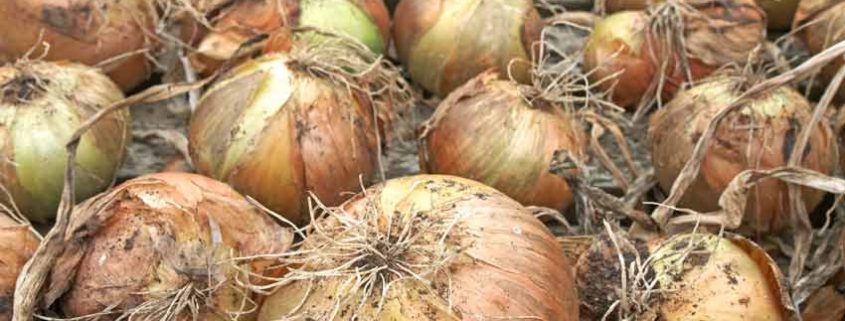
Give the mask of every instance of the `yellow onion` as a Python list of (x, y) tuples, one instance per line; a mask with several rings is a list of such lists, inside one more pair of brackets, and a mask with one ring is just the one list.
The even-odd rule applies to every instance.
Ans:
[(563, 210), (571, 204), (572, 194), (565, 180), (561, 177), (550, 173), (549, 169), (555, 150), (568, 150), (576, 159), (585, 157), (587, 144), (581, 127), (572, 114), (559, 104), (540, 99), (525, 99), (520, 85), (510, 81), (498, 80), (495, 73), (484, 73), (453, 92), (442, 102), (426, 126), (425, 132), (421, 137), (420, 156), (422, 169), (430, 173), (454, 175), (474, 179), (497, 189), (525, 205), (536, 205)]
[[(800, 0), (757, 0), (756, 2), (763, 10), (766, 14), (768, 24), (767, 26), (768, 30), (784, 31), (788, 30), (792, 24), (793, 19)], [(663, 0), (604, 0), (605, 9), (609, 12), (613, 13), (622, 11), (633, 10), (642, 10), (646, 9), (650, 6), (664, 2)]]
[[(728, 115), (720, 124), (702, 161), (700, 173), (680, 202), (680, 206), (703, 212), (717, 210), (719, 197), (733, 178), (740, 172), (750, 169), (769, 169), (786, 165), (800, 133), (811, 117), (811, 108), (806, 99), (793, 89), (786, 87), (780, 87), (756, 98), (744, 106)], [(690, 89), (682, 92), (664, 108), (652, 116), (648, 133), (657, 180), (664, 190), (669, 190), (683, 167), (690, 158), (695, 145), (714, 115), (741, 95), (741, 79), (724, 76), (719, 76), (705, 81)], [(761, 232), (778, 232), (790, 226), (788, 188), (783, 182), (771, 180), (762, 182), (753, 188), (749, 197), (743, 225), (752, 231)], [(838, 161), (836, 140), (829, 124), (823, 122), (813, 128), (801, 166), (831, 175)], [(803, 199), (809, 211), (813, 209), (822, 199), (824, 193), (806, 188), (803, 192)]]
[(242, 43), (260, 34), (271, 33), (281, 28), (313, 27), (345, 35), (360, 41), (375, 53), (382, 54), (387, 51), (390, 35), (390, 15), (382, 0), (237, 0), (225, 8), (212, 20), (214, 28), (199, 42), (197, 54), (192, 57), (194, 66), (205, 74), (217, 69), (227, 59), (233, 55)]
[(66, 317), (72, 318), (104, 313), (99, 319), (180, 320), (213, 320), (250, 319), (248, 312), (257, 308), (242, 284), (250, 282), (251, 276), (270, 272), (270, 263), (259, 260), (243, 261), (235, 259), (285, 251), (292, 241), (292, 234), (278, 225), (267, 215), (225, 184), (198, 175), (182, 173), (163, 173), (144, 176), (129, 181), (76, 207), (70, 220), (66, 246), (50, 272), (51, 280), (43, 298), (45, 306), (56, 305)]
[(23, 224), (17, 222), (4, 215), (0, 215), (0, 321), (8, 321), (12, 319), (12, 307), (17, 278), (26, 263), (34, 253), (39, 244), (39, 237), (31, 230), (30, 226)]
[(314, 222), (300, 249), (285, 260), (298, 266), (278, 281), (280, 285), (265, 302), (257, 320), (378, 320), (382, 321), (441, 320), (505, 320), (528, 319), (555, 321), (578, 321), (577, 296), (567, 261), (550, 232), (529, 210), (490, 187), (463, 178), (435, 175), (422, 175), (395, 179), (373, 187), (337, 208), (327, 209), (327, 215)]
[[(111, 60), (101, 67), (123, 90), (131, 89), (147, 79), (152, 69), (143, 50), (153, 51), (155, 47), (155, 9), (152, 0), (88, 0), (66, 1), (22, 0), (0, 0), (0, 62), (12, 62), (22, 57), (31, 50), (30, 57), (39, 57), (45, 54), (44, 58), (48, 60), (67, 60), (92, 65)], [(47, 45), (41, 47), (41, 41)]]
[[(839, 0), (801, 0), (795, 18), (793, 27), (796, 31), (796, 35), (806, 46), (812, 54), (816, 54), (833, 45), (845, 40), (845, 1)], [(823, 83), (829, 82), (845, 62), (841, 56), (831, 63), (824, 67), (821, 72)], [(841, 85), (838, 92), (838, 99), (845, 100), (845, 85)]]
[[(65, 145), (79, 125), (101, 109), (124, 98), (119, 88), (98, 70), (74, 63), (31, 62), (0, 67), (0, 145), (0, 153), (5, 160), (0, 167), (0, 183), (10, 191), (16, 204), (27, 217), (38, 222), (46, 222), (55, 216), (63, 186), (67, 157)], [(87, 134), (83, 135), (76, 162), (77, 166), (76, 196), (81, 200), (101, 192), (111, 185), (124, 159), (126, 147), (130, 141), (130, 116), (128, 111), (118, 111), (97, 122)]]
[[(629, 239), (621, 235), (608, 236), (603, 234), (578, 260), (576, 279), (582, 299), (581, 308), (582, 320), (602, 320), (606, 313), (611, 320), (621, 313), (631, 320), (658, 320), (673, 321), (696, 320), (745, 321), (771, 321), (788, 320), (792, 306), (783, 286), (783, 277), (770, 257), (754, 243), (740, 237), (724, 237), (702, 234), (680, 234), (667, 239), (647, 242)], [(625, 262), (625, 272), (620, 268), (620, 262)], [(621, 311), (626, 305), (630, 311)]]
[(284, 54), (269, 54), (240, 65), (206, 92), (193, 115), (189, 132), (191, 158), (198, 172), (225, 181), (240, 191), (298, 224), (308, 220), (307, 192), (312, 192), (328, 204), (338, 205), (348, 197), (347, 192), (360, 191), (362, 183), (367, 184), (373, 179), (378, 163), (377, 127), (375, 123), (373, 105), (364, 93), (332, 80), (312, 73), (302, 67), (303, 62)]
[(502, 77), (510, 76), (521, 82), (530, 82), (531, 64), (535, 44), (539, 42), (543, 24), (532, 0), (459, 0), (441, 1), (419, 0), (402, 0), (397, 8), (394, 17), (394, 40), (399, 58), (408, 69), (411, 78), (425, 89), (443, 97), (469, 80), (489, 69), (496, 68)]
[[(599, 83), (599, 90), (613, 91), (612, 100), (622, 107), (633, 108), (642, 100), (658, 94), (669, 100), (685, 82), (704, 78), (725, 65), (736, 64), (744, 65), (750, 52), (765, 40), (765, 13), (751, 0), (678, 0), (664, 3), (646, 12), (622, 12), (609, 16), (597, 24), (584, 49), (584, 63), (586, 69), (595, 71), (589, 74), (591, 81)], [(683, 66), (683, 60), (688, 62), (689, 76)], [(683, 44), (677, 41), (678, 35), (684, 38)]]

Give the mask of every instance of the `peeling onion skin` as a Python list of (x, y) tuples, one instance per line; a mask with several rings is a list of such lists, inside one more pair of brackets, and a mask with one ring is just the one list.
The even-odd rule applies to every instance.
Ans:
[(390, 13), (382, 0), (236, 0), (235, 3), (223, 9), (219, 15), (213, 19), (215, 30), (209, 32), (197, 45), (198, 54), (192, 56), (192, 65), (205, 74), (210, 74), (215, 70), (227, 59), (233, 55), (241, 44), (251, 38), (264, 33), (270, 34), (281, 28), (311, 27), (323, 29), (349, 36), (361, 42), (377, 54), (386, 54), (390, 40)]
[[(679, 206), (702, 212), (718, 210), (718, 198), (729, 183), (738, 173), (748, 169), (769, 169), (786, 165), (803, 124), (808, 123), (811, 117), (811, 106), (798, 92), (786, 87), (781, 87), (755, 100), (749, 105), (729, 115), (720, 125), (703, 160), (699, 176), (682, 199)], [(691, 155), (698, 138), (704, 131), (711, 118), (722, 108), (738, 97), (739, 91), (733, 89), (739, 81), (735, 78), (717, 77), (706, 81), (680, 94), (664, 108), (652, 116), (648, 133), (657, 180), (661, 188), (669, 190), (677, 176)], [(780, 181), (771, 180), (762, 182), (751, 190), (743, 223), (745, 229), (753, 233), (781, 232), (790, 226), (787, 186)], [(812, 133), (801, 166), (830, 175), (838, 162), (838, 149), (831, 126), (823, 121)], [(809, 212), (822, 200), (823, 192), (811, 189), (803, 189), (803, 199)], [(749, 133), (749, 125), (758, 129)]]
[[(2, 92), (0, 104), (0, 153), (5, 161), (0, 164), (0, 183), (9, 189), (16, 204), (29, 219), (38, 222), (47, 222), (55, 217), (64, 183), (64, 175), (67, 157), (65, 144), (79, 125), (100, 110), (124, 98), (120, 89), (97, 69), (73, 63), (31, 62), (0, 67), (0, 85)], [(131, 120), (128, 110), (121, 110), (107, 116), (96, 124), (82, 137), (76, 162), (76, 195), (78, 200), (83, 200), (103, 191), (111, 185), (125, 157), (126, 149), (131, 140)]]
[(192, 118), (189, 132), (190, 150), (194, 164), (199, 173), (222, 180), (297, 224), (306, 223), (309, 219), (306, 197), (308, 192), (312, 192), (329, 206), (339, 205), (350, 196), (345, 193), (359, 191), (373, 179), (378, 167), (378, 147), (372, 107), (368, 101), (358, 93), (325, 79), (314, 77), (289, 67), (293, 62), (281, 54), (271, 54), (242, 64), (205, 93)]
[(533, 46), (540, 41), (543, 21), (531, 0), (402, 0), (394, 13), (394, 40), (399, 58), (408, 69), (412, 79), (425, 89), (443, 98), (463, 84), (488, 69), (496, 68), (504, 80), (509, 74), (518, 81), (526, 83), (530, 80)]
[[(234, 284), (234, 278), (239, 277), (246, 282), (246, 277), (235, 272), (231, 258), (284, 252), (292, 242), (292, 233), (276, 224), (270, 217), (251, 204), (242, 196), (224, 184), (199, 175), (183, 173), (159, 173), (140, 177), (126, 182), (110, 192), (91, 199), (77, 206), (70, 222), (70, 245), (60, 256), (51, 273), (51, 282), (44, 297), (48, 305), (56, 300), (66, 317), (78, 317), (100, 312), (111, 306), (119, 313), (101, 317), (106, 320), (118, 319), (120, 313), (163, 297), (191, 284), (199, 292), (220, 282), (224, 284), (200, 304), (198, 320), (227, 320), (224, 313), (240, 311), (242, 296), (238, 291), (247, 291)], [(242, 265), (257, 275), (268, 273), (269, 262), (252, 261)], [(173, 320), (191, 320), (190, 311), (183, 311)], [(139, 319), (150, 316), (142, 313), (134, 316)], [(255, 316), (242, 316), (241, 320), (251, 320)], [(218, 265), (209, 262), (227, 262)], [(247, 304), (246, 309), (255, 307)]]
[(0, 215), (0, 321), (10, 321), (12, 318), (12, 305), (17, 279), (25, 264), (34, 253), (39, 245), (39, 238), (31, 231), (29, 227), (13, 221), (4, 215)]
[(581, 127), (573, 115), (554, 105), (538, 100), (530, 106), (520, 94), (518, 85), (509, 81), (498, 80), (495, 73), (485, 73), (472, 80), (454, 92), (441, 103), (432, 119), (430, 130), (426, 136), (421, 137), (420, 154), (421, 168), (427, 173), (453, 175), (476, 180), (495, 188), (525, 205), (532, 205), (564, 210), (572, 203), (572, 193), (564, 178), (548, 172), (555, 150), (567, 150), (578, 159), (585, 159), (587, 142)]
[[(795, 18), (793, 28), (797, 31), (796, 36), (802, 41), (812, 54), (816, 54), (833, 45), (845, 40), (845, 1), (839, 0), (801, 0)], [(845, 60), (840, 57), (821, 69), (822, 84), (826, 85), (834, 76), (837, 71), (845, 64)], [(839, 87), (837, 98), (841, 101), (845, 101), (845, 83)]]
[[(44, 31), (40, 41), (49, 44), (49, 50), (43, 59), (53, 61), (69, 60), (93, 66), (109, 59), (140, 50), (154, 51), (157, 45), (150, 36), (155, 34), (155, 9), (151, 0), (85, 0), (67, 1), (45, 0), (0, 0), (0, 63), (14, 62), (36, 46), (29, 58), (40, 57), (45, 49), (39, 45), (39, 34)], [(144, 53), (136, 53), (114, 63), (105, 64), (102, 69), (125, 91), (134, 88), (149, 77), (153, 69)]]
[[(359, 320), (401, 320), (476, 321), (498, 319), (517, 319), (529, 316), (537, 320), (564, 321), (578, 321), (578, 298), (567, 261), (549, 230), (524, 207), (492, 188), (467, 179), (440, 175), (419, 175), (389, 180), (370, 188), (341, 206), (343, 216), (362, 221), (382, 235), (396, 235), (388, 232), (389, 221), (400, 226), (411, 219), (417, 227), (433, 222), (437, 226), (450, 226), (445, 235), (427, 228), (416, 232), (412, 250), (399, 253), (395, 259), (408, 263), (411, 268), (440, 258), (428, 252), (429, 246), (439, 249), (438, 242), (444, 244), (443, 253), (455, 253), (455, 257), (439, 270), (423, 276), (433, 289), (413, 277), (393, 281), (386, 296), (384, 308), (379, 312), (377, 297), (366, 298), (359, 314)], [(324, 311), (334, 310), (333, 297), (339, 296), (338, 283), (347, 279), (342, 276), (297, 281), (281, 287), (267, 299), (259, 315), (258, 321), (280, 320), (290, 315), (301, 301), (305, 313), (296, 318), (329, 321)], [(341, 262), (327, 258), (310, 261), (302, 269), (317, 271), (336, 268)], [(319, 222), (326, 231), (345, 230), (336, 216), (330, 216)], [(311, 236), (304, 241), (304, 249), (320, 245), (321, 239)], [(354, 312), (359, 301), (353, 299), (352, 305), (340, 306), (340, 310)], [(349, 320), (349, 314), (337, 316), (334, 320)], [(448, 297), (451, 301), (454, 311), (450, 311)], [(309, 284), (315, 285), (309, 293)]]

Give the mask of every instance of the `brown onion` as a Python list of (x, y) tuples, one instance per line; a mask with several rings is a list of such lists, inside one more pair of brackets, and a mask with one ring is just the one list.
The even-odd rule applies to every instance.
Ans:
[[(756, 2), (763, 10), (766, 14), (766, 19), (768, 23), (767, 27), (769, 30), (782, 31), (788, 30), (792, 24), (793, 19), (800, 0), (757, 0)], [(664, 2), (663, 0), (604, 0), (605, 10), (612, 13), (629, 10), (642, 10), (646, 9), (650, 6)]]
[[(801, 0), (794, 21), (793, 28), (797, 31), (796, 35), (806, 46), (812, 54), (816, 54), (833, 45), (845, 40), (845, 1), (839, 0)], [(825, 84), (831, 80), (835, 74), (845, 63), (841, 56), (822, 69), (822, 80)], [(838, 99), (845, 100), (845, 83), (838, 89)]]
[(224, 8), (213, 20), (214, 29), (199, 42), (197, 54), (192, 57), (194, 66), (204, 73), (210, 73), (215, 70), (227, 59), (233, 55), (241, 44), (253, 37), (267, 33), (272, 33), (281, 28), (313, 27), (346, 35), (359, 41), (378, 54), (386, 53), (390, 38), (390, 15), (382, 0), (237, 0)]
[[(677, 0), (662, 4), (649, 10), (647, 19), (642, 17), (644, 13), (624, 12), (612, 15), (596, 25), (584, 52), (585, 69), (595, 71), (589, 75), (592, 82), (600, 82), (599, 89), (606, 91), (613, 90), (613, 101), (623, 107), (635, 108), (642, 99), (650, 100), (657, 94), (669, 100), (684, 83), (704, 78), (723, 66), (734, 64), (745, 65), (750, 53), (765, 40), (765, 13), (751, 0)], [(680, 43), (677, 37), (684, 37), (684, 42)], [(687, 61), (688, 73), (682, 61)]]
[(402, 0), (395, 11), (394, 40), (399, 58), (408, 69), (412, 79), (425, 89), (443, 97), (466, 82), (488, 69), (495, 68), (504, 79), (509, 75), (521, 82), (530, 82), (531, 64), (534, 45), (539, 42), (543, 24), (532, 0), (458, 0), (442, 1), (420, 0)]
[(155, 8), (152, 0), (85, 0), (71, 1), (5, 0), (0, 2), (0, 62), (12, 62), (24, 56), (31, 50), (30, 57), (38, 57), (46, 53), (45, 59), (58, 61), (67, 60), (93, 65), (109, 61), (101, 67), (124, 91), (133, 88), (148, 78), (152, 70), (145, 54), (151, 54), (156, 48), (155, 31)]
[[(647, 243), (627, 238), (621, 233), (613, 236), (602, 235), (578, 261), (576, 278), (582, 298), (581, 312), (583, 320), (617, 319), (620, 314), (632, 320), (657, 320), (674, 321), (691, 320), (752, 321), (768, 321), (787, 320), (792, 306), (783, 286), (783, 277), (770, 257), (754, 243), (740, 237), (723, 237), (701, 234), (680, 234), (664, 240), (657, 240)], [(619, 268), (623, 261), (625, 271)], [(629, 311), (622, 311), (625, 306), (629, 307)]]
[(12, 318), (12, 304), (18, 276), (26, 263), (35, 252), (39, 244), (40, 239), (32, 230), (30, 226), (18, 222), (0, 213), (0, 321), (10, 321)]
[[(702, 162), (700, 174), (680, 202), (680, 206), (703, 212), (717, 210), (719, 197), (733, 178), (740, 172), (750, 169), (769, 169), (786, 165), (800, 133), (811, 117), (810, 105), (799, 93), (789, 87), (779, 87), (751, 101), (739, 110), (732, 112), (720, 124)], [(688, 90), (682, 92), (663, 109), (653, 115), (649, 129), (652, 156), (659, 185), (665, 190), (669, 190), (683, 167), (692, 155), (692, 150), (712, 118), (720, 110), (741, 95), (742, 79), (719, 75)], [(744, 222), (745, 227), (757, 232), (779, 232), (790, 225), (788, 194), (787, 186), (783, 182), (771, 180), (762, 182), (753, 189), (749, 197)], [(823, 122), (813, 129), (801, 166), (831, 175), (838, 159), (836, 141), (829, 124)], [(822, 200), (823, 192), (810, 189), (803, 189), (803, 199), (809, 211)]]
[(189, 135), (192, 160), (199, 173), (220, 179), (298, 224), (308, 221), (307, 193), (312, 192), (329, 205), (338, 205), (350, 196), (345, 193), (359, 191), (362, 183), (367, 184), (374, 179), (378, 164), (377, 127), (372, 103), (362, 91), (349, 88), (327, 76), (312, 73), (303, 65), (307, 62), (282, 54), (270, 54), (240, 65), (205, 93), (192, 119)]
[(76, 207), (70, 220), (67, 244), (52, 270), (43, 304), (50, 306), (55, 302), (66, 317), (73, 318), (103, 313), (98, 319), (109, 320), (128, 318), (164, 320), (227, 320), (234, 318), (249, 320), (249, 310), (257, 308), (242, 284), (252, 281), (252, 276), (269, 273), (269, 264), (265, 260), (235, 261), (235, 257), (247, 257), (285, 251), (292, 241), (292, 234), (278, 225), (265, 214), (225, 184), (198, 175), (182, 173), (165, 173), (143, 176), (129, 181)]
[(510, 81), (498, 80), (495, 73), (484, 73), (453, 92), (440, 104), (431, 119), (425, 126), (425, 131), (421, 137), (420, 156), (421, 168), (428, 173), (455, 175), (476, 180), (495, 188), (525, 205), (534, 205), (560, 209), (566, 209), (572, 202), (572, 194), (564, 178), (548, 172), (555, 151), (567, 149), (574, 157), (582, 159), (586, 156), (586, 140), (581, 127), (572, 114), (559, 104), (541, 99), (525, 99), (520, 85)]
[[(21, 212), (32, 220), (45, 223), (55, 217), (63, 187), (67, 155), (65, 145), (77, 127), (100, 110), (124, 98), (120, 89), (97, 69), (74, 63), (32, 62), (22, 62), (0, 68), (0, 153), (5, 161), (0, 166), (0, 183), (8, 189)], [(131, 139), (130, 132), (131, 123), (129, 111), (123, 110), (111, 114), (96, 123), (87, 134), (83, 135), (76, 162), (76, 195), (80, 201), (101, 192), (112, 184), (123, 161)]]
[(530, 319), (557, 321), (578, 321), (577, 296), (567, 261), (548, 229), (525, 208), (492, 188), (463, 178), (434, 175), (422, 175), (394, 179), (371, 188), (337, 208), (327, 209), (327, 216), (314, 222), (300, 249), (285, 260), (298, 267), (277, 282), (281, 285), (265, 302), (259, 314), (259, 321), (290, 319), (309, 320), (501, 320)]

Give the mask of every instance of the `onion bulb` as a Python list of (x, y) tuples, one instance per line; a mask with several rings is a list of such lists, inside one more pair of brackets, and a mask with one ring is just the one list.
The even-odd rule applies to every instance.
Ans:
[(253, 281), (250, 277), (271, 272), (268, 261), (235, 259), (285, 251), (292, 241), (292, 234), (278, 225), (265, 214), (225, 184), (198, 175), (182, 173), (163, 173), (143, 176), (129, 181), (76, 207), (70, 219), (67, 244), (50, 272), (51, 277), (42, 304), (54, 305), (69, 319), (101, 313), (104, 319), (189, 320), (214, 320), (249, 319), (248, 312), (257, 308), (242, 285)]
[(304, 66), (307, 62), (286, 54), (269, 54), (240, 65), (206, 92), (193, 115), (189, 131), (190, 149), (192, 160), (199, 173), (222, 180), (297, 224), (305, 223), (308, 219), (307, 193), (311, 192), (331, 206), (338, 205), (348, 197), (347, 192), (360, 191), (362, 183), (367, 184), (374, 178), (378, 165), (378, 148), (377, 130), (373, 103), (364, 92), (351, 88), (328, 77), (311, 72)]
[(752, 0), (702, 1), (673, 0), (653, 8), (646, 12), (623, 12), (612, 15), (597, 24), (584, 50), (584, 62), (586, 70), (592, 70), (590, 80), (599, 84), (599, 89), (612, 92), (612, 100), (619, 105), (631, 109), (644, 99), (649, 100), (658, 95), (668, 100), (687, 82), (704, 78), (723, 66), (732, 64), (745, 65), (752, 51), (765, 40), (765, 14)]
[(403, 0), (399, 4), (394, 15), (394, 40), (399, 58), (408, 69), (412, 79), (425, 89), (443, 98), (463, 84), (488, 69), (495, 68), (503, 78), (509, 76), (523, 83), (530, 81), (531, 65), (535, 44), (539, 42), (543, 22), (532, 0), (458, 0), (442, 1), (420, 0)]
[(212, 20), (214, 28), (199, 42), (197, 54), (192, 57), (194, 66), (205, 74), (217, 69), (226, 60), (231, 57), (244, 42), (257, 35), (272, 33), (280, 28), (312, 27), (344, 35), (355, 39), (362, 43), (375, 53), (382, 54), (386, 52), (390, 38), (390, 15), (382, 0), (235, 0), (233, 4), (226, 7)]
[[(770, 257), (760, 248), (751, 242), (739, 237), (724, 237), (702, 234), (680, 234), (667, 239), (647, 242), (629, 239), (621, 235), (602, 235), (578, 261), (576, 279), (582, 297), (581, 312), (583, 320), (602, 320), (606, 313), (612, 319), (621, 314), (625, 319), (678, 321), (689, 320), (750, 321), (772, 321), (787, 320), (790, 313), (791, 304), (782, 284), (783, 277)], [(620, 262), (624, 262), (625, 270), (620, 269)]]
[(568, 112), (559, 104), (540, 99), (525, 99), (520, 85), (510, 81), (498, 80), (495, 73), (484, 73), (450, 94), (438, 107), (421, 137), (420, 156), (422, 169), (428, 173), (455, 175), (479, 181), (499, 190), (523, 204), (548, 207), (563, 210), (572, 203), (572, 194), (564, 178), (548, 172), (555, 151), (566, 150), (579, 159), (586, 157), (586, 141), (581, 127), (572, 114)]
[(282, 259), (297, 267), (278, 281), (279, 287), (265, 302), (259, 314), (258, 321), (285, 320), (510, 320), (526, 318), (554, 321), (578, 321), (578, 300), (568, 263), (549, 230), (524, 207), (493, 189), (473, 181), (451, 176), (422, 175), (393, 179), (373, 187), (337, 208), (326, 209), (326, 215), (313, 223), (299, 250)]
[[(718, 198), (733, 178), (742, 171), (752, 169), (769, 169), (786, 165), (802, 129), (811, 119), (811, 108), (806, 99), (793, 89), (786, 87), (779, 87), (759, 96), (726, 117), (719, 125), (702, 161), (700, 173), (680, 202), (680, 206), (703, 212), (718, 210)], [(669, 190), (686, 162), (690, 159), (694, 147), (710, 121), (718, 111), (738, 98), (741, 93), (742, 79), (732, 77), (720, 76), (709, 79), (690, 89), (682, 92), (665, 107), (652, 116), (648, 132), (656, 175), (659, 185), (665, 190)], [(753, 188), (749, 197), (743, 224), (746, 228), (756, 232), (778, 232), (790, 226), (788, 188), (780, 181), (771, 180), (762, 182)], [(829, 124), (823, 122), (813, 128), (801, 166), (826, 174), (832, 174), (838, 160), (836, 140)], [(823, 192), (810, 189), (803, 189), (803, 200), (810, 212), (822, 200)]]
[[(800, 0), (757, 0), (756, 2), (766, 14), (767, 26), (768, 30), (783, 31), (789, 30), (794, 16)], [(605, 10), (612, 13), (630, 10), (645, 10), (650, 6), (664, 2), (663, 0), (604, 0)]]
[[(812, 54), (817, 54), (829, 47), (845, 40), (845, 1), (837, 0), (801, 0), (795, 18), (793, 27), (796, 31), (796, 35), (806, 46)], [(841, 56), (824, 67), (821, 72), (823, 84), (827, 84), (834, 76), (837, 71), (842, 67), (845, 61)], [(839, 100), (845, 100), (845, 83), (839, 88), (838, 95)]]
[(26, 263), (34, 253), (39, 245), (39, 238), (31, 229), (28, 225), (19, 223), (5, 215), (0, 214), (0, 320), (5, 321), (10, 321), (12, 318), (12, 304), (18, 276)]
[[(23, 62), (17, 64), (0, 67), (0, 129), (1, 154), (5, 160), (0, 167), (0, 183), (8, 189), (21, 212), (32, 220), (39, 222), (47, 222), (55, 216), (63, 186), (67, 156), (65, 145), (77, 127), (100, 110), (124, 98), (120, 89), (107, 77), (95, 69), (75, 63)], [(111, 185), (124, 159), (126, 148), (130, 141), (130, 114), (125, 110), (110, 114), (94, 125), (89, 132), (82, 137), (76, 161), (76, 196), (81, 200), (101, 192)]]
[(102, 69), (124, 90), (129, 90), (147, 79), (152, 70), (146, 55), (155, 50), (156, 42), (151, 35), (155, 35), (155, 8), (152, 0), (87, 0), (65, 1), (23, 0), (0, 0), (0, 63), (9, 63), (27, 55), (32, 58), (44, 55), (44, 59), (54, 61), (67, 60), (92, 65), (103, 63)]

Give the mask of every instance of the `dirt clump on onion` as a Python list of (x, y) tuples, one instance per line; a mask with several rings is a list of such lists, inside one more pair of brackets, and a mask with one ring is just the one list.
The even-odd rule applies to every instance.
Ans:
[[(97, 69), (73, 63), (34, 62), (23, 61), (0, 67), (0, 143), (0, 153), (6, 161), (0, 166), (0, 183), (8, 189), (14, 202), (29, 219), (38, 222), (46, 222), (55, 217), (63, 186), (67, 154), (64, 146), (77, 127), (100, 110), (124, 98), (120, 89)], [(120, 111), (110, 115), (96, 123), (88, 133), (82, 137), (77, 164), (76, 195), (80, 201), (101, 192), (112, 184), (125, 156), (126, 148), (130, 141), (130, 116), (128, 111)]]
[[(808, 50), (813, 54), (817, 54), (833, 45), (845, 40), (845, 1), (837, 0), (802, 0), (799, 4), (792, 27), (796, 32), (796, 37), (801, 40)], [(824, 67), (821, 72), (821, 83), (828, 83), (845, 62), (841, 56), (832, 63)], [(839, 89), (837, 98), (845, 102), (845, 85), (842, 85)]]
[(496, 0), (490, 1), (468, 0), (435, 1), (423, 0), (402, 0), (395, 11), (394, 40), (399, 58), (408, 69), (411, 78), (423, 88), (441, 97), (445, 97), (452, 91), (488, 69), (495, 68), (503, 79), (512, 78), (524, 83), (530, 82), (532, 63), (544, 23), (531, 0)]
[[(198, 175), (182, 173), (163, 173), (143, 176), (126, 182), (111, 191), (88, 200), (75, 208), (68, 225), (65, 246), (51, 270), (49, 280), (40, 302), (43, 307), (53, 307), (67, 318), (96, 318), (102, 320), (136, 319), (159, 320), (229, 320), (233, 319), (250, 320), (257, 306), (246, 285), (258, 282), (257, 277), (272, 271), (269, 261), (235, 259), (285, 251), (292, 242), (292, 233), (278, 225), (271, 218), (225, 184)], [(36, 256), (34, 260), (46, 258)]]
[(597, 24), (584, 52), (585, 69), (591, 70), (590, 79), (604, 91), (611, 91), (614, 102), (629, 109), (641, 108), (654, 101), (661, 103), (672, 98), (677, 91), (687, 84), (708, 76), (720, 68), (730, 65), (744, 65), (749, 59), (749, 54), (766, 40), (766, 14), (753, 0), (672, 0), (638, 12), (623, 12), (612, 15)]
[(499, 79), (495, 73), (489, 72), (477, 77), (453, 92), (440, 104), (432, 117), (424, 125), (420, 140), (420, 163), (423, 171), (435, 174), (455, 175), (479, 181), (497, 189), (525, 205), (534, 205), (563, 210), (572, 204), (572, 193), (564, 178), (553, 174), (548, 170), (555, 152), (561, 150), (569, 151), (576, 158), (585, 160), (587, 144), (584, 131), (575, 115), (575, 110), (565, 104), (533, 95), (533, 87)]
[(576, 278), (582, 298), (581, 308), (583, 320), (602, 320), (607, 317), (624, 319), (680, 321), (692, 316), (702, 320), (761, 320), (786, 320), (793, 311), (791, 302), (785, 290), (783, 277), (772, 259), (760, 248), (753, 243), (740, 237), (690, 233), (652, 240), (647, 242), (632, 238), (621, 232), (606, 233), (599, 236), (590, 249), (582, 255), (578, 262)]
[[(742, 171), (750, 169), (770, 169), (786, 165), (799, 135), (812, 116), (810, 105), (806, 99), (793, 89), (786, 87), (779, 87), (753, 99), (740, 109), (729, 114), (719, 125), (703, 159), (700, 173), (680, 202), (679, 206), (702, 212), (717, 210), (719, 197), (734, 177)], [(736, 99), (746, 87), (744, 77), (718, 76), (702, 82), (689, 90), (683, 91), (664, 108), (652, 116), (649, 128), (649, 138), (656, 176), (661, 189), (669, 190), (683, 167), (690, 158), (694, 147), (710, 121), (719, 110)], [(743, 222), (743, 231), (751, 233), (779, 233), (790, 227), (789, 201), (787, 184), (779, 181), (771, 180), (761, 182), (751, 189)], [(830, 125), (823, 121), (813, 129), (803, 158), (802, 167), (826, 174), (832, 174), (838, 160), (837, 143)], [(805, 187), (802, 191), (803, 200), (809, 213), (823, 199), (823, 192)]]
[(360, 190), (362, 185), (368, 185), (380, 176), (382, 144), (387, 140), (390, 116), (411, 102), (410, 91), (395, 68), (383, 59), (374, 55), (361, 45), (341, 38), (315, 46), (298, 42), (295, 35), (289, 52), (268, 54), (238, 66), (212, 86), (203, 96), (191, 121), (189, 133), (191, 158), (199, 173), (222, 180), (297, 224), (307, 223), (308, 217), (307, 195), (311, 192), (331, 206), (338, 205), (349, 197), (346, 193)]
[(292, 268), (289, 273), (276, 281), (279, 286), (264, 304), (259, 315), (261, 321), (285, 319), (330, 320), (479, 320), (527, 318), (547, 320), (578, 320), (577, 297), (567, 261), (550, 232), (529, 210), (494, 189), (472, 181), (456, 177), (435, 175), (421, 175), (390, 180), (369, 189), (337, 208), (325, 208), (306, 230), (308, 234), (298, 249), (279, 258)]

